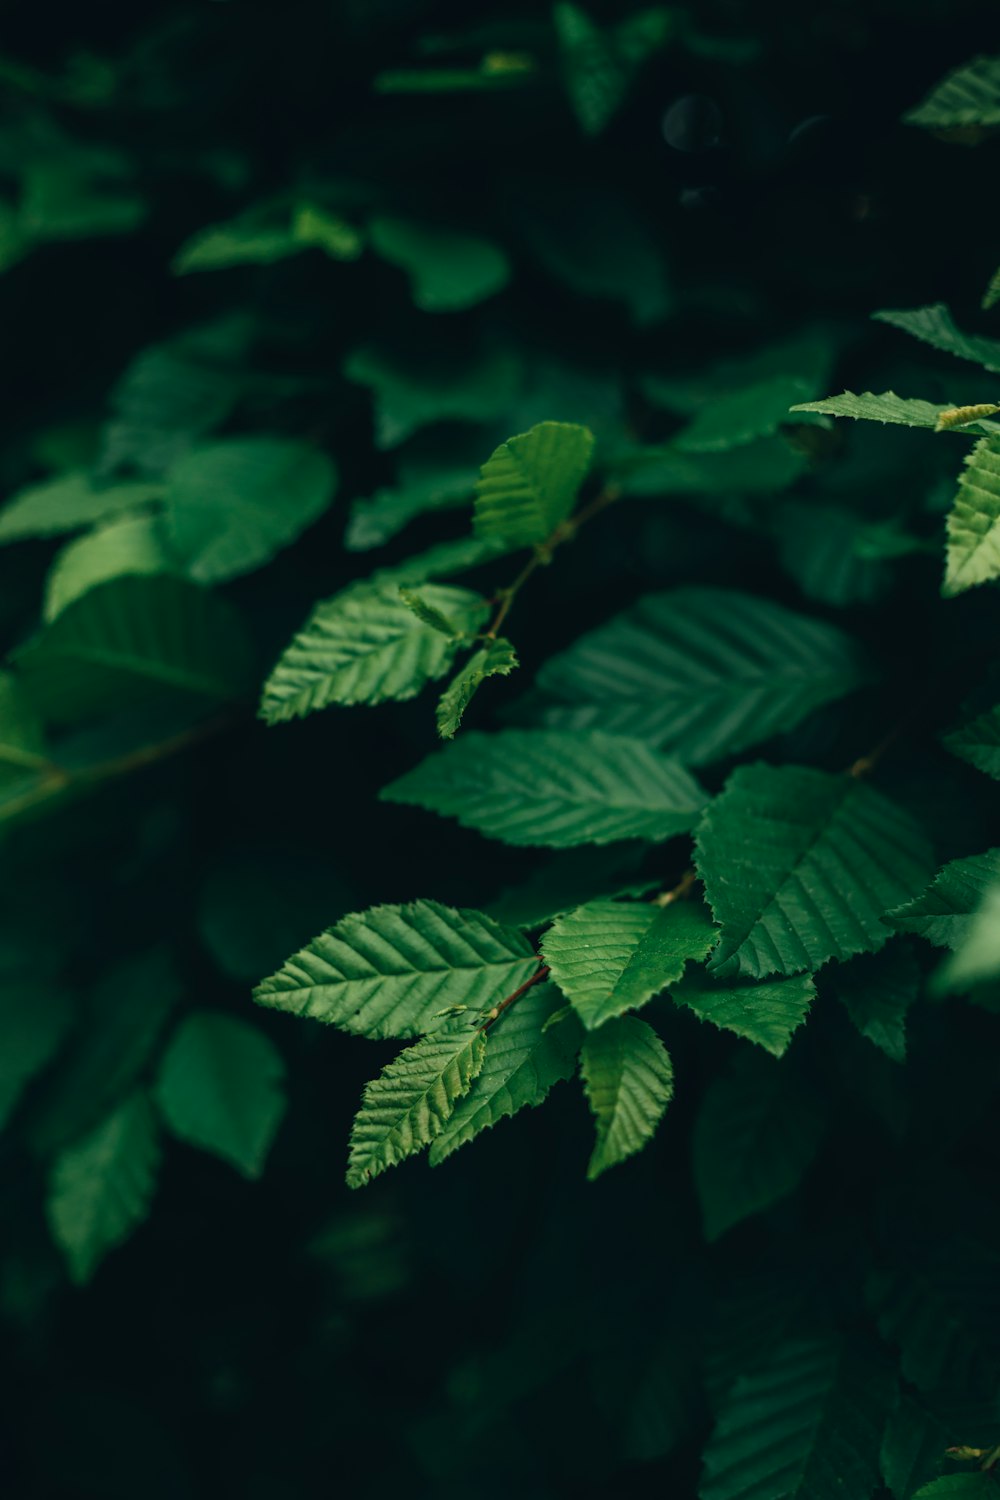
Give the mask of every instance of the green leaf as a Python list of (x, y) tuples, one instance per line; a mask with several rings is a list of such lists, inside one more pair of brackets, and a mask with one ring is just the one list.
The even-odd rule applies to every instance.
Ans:
[(815, 388), (814, 383), (797, 375), (775, 375), (739, 390), (719, 396), (703, 405), (673, 442), (679, 450), (687, 452), (717, 452), (739, 447), (755, 439), (772, 435), (789, 420), (789, 409)]
[(910, 1394), (902, 1393), (889, 1417), (882, 1442), (880, 1461), (882, 1475), (895, 1500), (910, 1500), (920, 1488), (938, 1476), (951, 1438), (949, 1428), (931, 1411)]
[(942, 592), (948, 598), (969, 588), (1000, 576), (1000, 436), (980, 440), (965, 459), (966, 470), (961, 476), (953, 507), (947, 519), (947, 563)]
[[(946, 304), (940, 303), (910, 310), (890, 310), (873, 313), (873, 318), (901, 330), (939, 350), (976, 363), (992, 373), (1000, 373), (1000, 341), (986, 337), (965, 335), (955, 325)], [(998, 108), (997, 123), (1000, 124), (1000, 91), (998, 93)], [(1000, 59), (998, 59), (997, 83), (1000, 90)]]
[(741, 1049), (728, 1069), (710, 1084), (704, 1096), (694, 1128), (693, 1143), (694, 1174), (707, 1239), (712, 1242), (742, 1220), (771, 1206), (796, 1188), (815, 1157), (824, 1133), (825, 1121), (814, 1096), (789, 1068), (754, 1049)]
[(897, 940), (877, 954), (862, 956), (834, 973), (833, 980), (836, 993), (858, 1031), (895, 1062), (904, 1063), (906, 1052), (906, 1014), (918, 996), (921, 980), (921, 971), (910, 948)]
[(42, 618), (49, 624), (70, 604), (96, 586), (117, 577), (182, 572), (181, 565), (166, 545), (159, 516), (128, 515), (102, 526), (68, 543), (58, 554), (46, 579)]
[(204, 1010), (191, 1013), (176, 1030), (160, 1062), (154, 1097), (167, 1125), (179, 1139), (216, 1154), (250, 1179), (259, 1177), (286, 1108), (284, 1063), (276, 1048), (260, 1030), (221, 1012)]
[(738, 768), (705, 813), (697, 830), (695, 862), (722, 936), (709, 968), (721, 978), (742, 975), (753, 978), (815, 969), (831, 958), (842, 959), (882, 947), (890, 934), (882, 915), (920, 889), (930, 867), (930, 852), (925, 835), (908, 813), (856, 778), (795, 766), (773, 767), (760, 763)]
[[(867, 391), (859, 396), (851, 392), (817, 401), (800, 404), (791, 408), (792, 411), (813, 412), (910, 427), (940, 430), (939, 424), (942, 415), (955, 409), (947, 404), (940, 405), (914, 398), (901, 398), (892, 391), (877, 395)], [(966, 431), (992, 431), (992, 425), (981, 426), (975, 422)]]
[(4, 974), (0, 992), (0, 1128), (6, 1125), (29, 1081), (53, 1059), (72, 1027), (74, 1015), (68, 996), (62, 991), (43, 981)]
[(921, 104), (903, 116), (904, 122), (932, 130), (966, 126), (988, 126), (1000, 124), (1000, 57), (979, 56), (953, 70), (933, 88)]
[(625, 101), (635, 73), (647, 57), (663, 46), (670, 36), (673, 24), (672, 14), (666, 8), (640, 12), (615, 28), (600, 29), (582, 9), (566, 0), (561, 0), (553, 8), (553, 18), (561, 56), (564, 85), (580, 127), (584, 134), (594, 136), (600, 134)]
[(621, 615), (579, 638), (568, 650), (544, 663), (537, 680), (546, 725), (563, 730), (598, 728), (650, 741), (690, 765), (721, 759), (792, 728), (816, 708), (856, 689), (870, 678), (870, 668), (861, 649), (849, 637), (824, 622), (808, 618), (771, 601), (727, 589), (683, 588), (645, 596)]
[(460, 456), (452, 456), (457, 448), (460, 455), (465, 447), (450, 435), (447, 449), (438, 456), (438, 450), (416, 440), (409, 452), (399, 457), (395, 486), (379, 490), (370, 497), (357, 499), (352, 503), (350, 517), (345, 535), (345, 546), (351, 551), (362, 551), (384, 545), (415, 519), (427, 513), (456, 508), (472, 501), (480, 463), (464, 462)]
[(259, 567), (294, 540), (329, 508), (336, 482), (336, 472), (330, 458), (312, 446), (287, 439), (262, 437), (229, 439), (188, 452), (173, 465), (168, 476), (165, 525), (170, 543), (185, 563), (187, 574), (197, 582), (212, 583), (226, 580)]
[(942, 741), (951, 752), (994, 779), (1000, 780), (1000, 704), (974, 717), (956, 729), (942, 736)]
[[(317, 605), (306, 623), (285, 650), (264, 686), (260, 714), (270, 724), (306, 715), (333, 704), (375, 704), (414, 697), (428, 682), (440, 678), (450, 667), (460, 642), (421, 620), (401, 598), (397, 582), (354, 584), (339, 594)], [(427, 586), (421, 594), (427, 607), (448, 618), (462, 633), (473, 633), (486, 618), (486, 605), (478, 594), (446, 585)]]
[(102, 457), (102, 472), (112, 472), (120, 468), (133, 468), (159, 477), (183, 452), (229, 417), (245, 387), (245, 340), (240, 323), (198, 330), (203, 338), (145, 349), (132, 361), (111, 393), (113, 415), (105, 430)]
[[(868, 1279), (867, 1298), (883, 1339), (899, 1348), (901, 1372), (908, 1382), (929, 1395), (949, 1394), (953, 1400), (965, 1393), (995, 1392), (997, 1377), (997, 1288), (1000, 1266), (995, 1248), (968, 1237), (958, 1220), (945, 1241), (925, 1241), (922, 1234), (910, 1235), (892, 1269), (873, 1272)], [(987, 1400), (991, 1429), (996, 1423), (995, 1401)], [(959, 1429), (952, 1441), (967, 1440)]]
[(984, 310), (989, 310), (1000, 301), (1000, 267), (995, 271), (983, 296), (981, 305)]
[(73, 1282), (86, 1284), (105, 1255), (124, 1241), (147, 1216), (155, 1187), (161, 1154), (155, 1117), (146, 1095), (137, 1092), (125, 1100), (88, 1135), (62, 1151), (54, 1162), (46, 1208), (53, 1235), (66, 1258)]
[(469, 732), (382, 790), (382, 800), (424, 807), (512, 845), (566, 847), (582, 843), (605, 843), (628, 838), (664, 839), (691, 829), (704, 803), (704, 792), (681, 766), (638, 741), (592, 731), (580, 734), (512, 730), (493, 735)]
[(510, 279), (510, 266), (505, 253), (490, 241), (478, 235), (389, 215), (378, 215), (369, 222), (369, 230), (372, 247), (382, 258), (409, 274), (414, 304), (425, 312), (457, 311), (471, 307), (502, 290)]
[(360, 1187), (388, 1168), (421, 1151), (443, 1132), (461, 1099), (465, 1097), (483, 1065), (486, 1048), (486, 1033), (471, 1028), (467, 1019), (425, 1037), (406, 1049), (364, 1090), (362, 1105), (352, 1128), (347, 1176), (348, 1187)]
[(933, 979), (934, 990), (938, 993), (963, 993), (1000, 977), (1000, 881), (996, 881), (984, 891), (978, 907), (973, 913), (958, 945), (937, 970)]
[(541, 1105), (555, 1083), (573, 1076), (580, 1042), (579, 1028), (570, 1017), (546, 1026), (562, 1002), (554, 985), (541, 984), (523, 996), (486, 1031), (486, 1049), (482, 1067), (467, 1093), (431, 1146), (429, 1161), (431, 1166), (438, 1165), (462, 1145), (523, 1108)]
[(887, 913), (886, 920), (894, 929), (919, 935), (937, 946), (956, 949), (964, 943), (973, 925), (973, 916), (987, 891), (1000, 877), (1000, 847), (982, 854), (952, 861), (941, 870), (922, 894)]
[(677, 1003), (686, 1006), (702, 1019), (758, 1044), (777, 1058), (787, 1050), (793, 1034), (803, 1022), (816, 992), (813, 975), (803, 975), (751, 984), (717, 984), (701, 971), (694, 971), (670, 986), (671, 998)]
[(440, 632), (452, 640), (462, 635), (462, 631), (457, 628), (456, 624), (438, 609), (430, 604), (420, 593), (413, 589), (400, 586), (399, 593), (401, 600), (422, 623)]
[(18, 680), (12, 673), (0, 671), (0, 787), (19, 781), (32, 772), (44, 767), (48, 761), (43, 725)]
[(557, 918), (542, 940), (542, 952), (555, 980), (588, 1030), (596, 1029), (627, 1010), (639, 1007), (680, 978), (688, 961), (703, 959), (718, 937), (703, 904), (678, 900), (664, 907), (651, 903), (624, 903), (597, 900)]
[(16, 658), (23, 685), (45, 720), (63, 724), (113, 711), (134, 708), (144, 697), (173, 693), (193, 702), (226, 702), (240, 697), (247, 689), (251, 668), (250, 650), (239, 620), (225, 601), (188, 582), (170, 577), (125, 576), (101, 584), (70, 604), (45, 630), (17, 652)]
[(654, 1029), (638, 1017), (622, 1016), (587, 1034), (581, 1054), (581, 1070), (587, 1096), (596, 1122), (597, 1140), (587, 1169), (590, 1181), (642, 1149), (654, 1133), (673, 1095), (673, 1070), (669, 1054)]
[(634, 842), (601, 847), (582, 847), (534, 862), (532, 871), (523, 882), (505, 889), (486, 909), (496, 920), (525, 929), (541, 927), (557, 916), (594, 899), (645, 895), (660, 888), (662, 881), (654, 877), (640, 877), (639, 869), (645, 849), (643, 845)]
[(993, 1500), (997, 1488), (995, 1479), (990, 1471), (955, 1473), (935, 1479), (916, 1492), (914, 1500)]
[(892, 1388), (881, 1359), (868, 1349), (833, 1339), (797, 1340), (782, 1343), (761, 1371), (739, 1378), (727, 1398), (705, 1451), (701, 1500), (835, 1500), (870, 1496), (878, 1483), (879, 1447)]
[(518, 658), (510, 641), (501, 637), (492, 641), (472, 655), (447, 687), (439, 702), (437, 710), (437, 725), (439, 736), (446, 740), (453, 739), (460, 726), (466, 709), (481, 684), (489, 677), (500, 675), (507, 676), (519, 666)]
[(163, 485), (144, 481), (129, 481), (98, 487), (84, 471), (76, 471), (21, 490), (0, 511), (0, 543), (72, 532), (153, 503), (162, 497)]
[(501, 346), (485, 345), (452, 349), (429, 349), (422, 342), (417, 349), (398, 349), (388, 344), (371, 344), (355, 350), (344, 363), (346, 378), (371, 388), (375, 395), (377, 444), (385, 450), (396, 446), (428, 423), (446, 421), (493, 422), (509, 406), (518, 391), (522, 373), (519, 358)]
[(635, 449), (623, 455), (619, 468), (622, 491), (626, 495), (660, 497), (677, 494), (703, 497), (702, 502), (731, 503), (734, 496), (771, 496), (800, 479), (809, 467), (808, 458), (781, 437), (759, 438), (737, 449), (700, 453), (685, 453), (673, 445)]
[(292, 221), (292, 236), (298, 249), (318, 248), (336, 261), (353, 261), (359, 257), (364, 247), (364, 235), (346, 219), (312, 202), (305, 201), (296, 204)]
[(205, 226), (184, 241), (173, 257), (171, 268), (176, 275), (215, 270), (222, 270), (244, 265), (269, 265), (301, 252), (307, 247), (297, 242), (287, 226), (268, 226), (242, 216), (231, 220)]
[(589, 429), (570, 423), (544, 422), (500, 445), (483, 467), (478, 483), (474, 515), (474, 532), (481, 537), (500, 537), (510, 545), (525, 546), (545, 543), (571, 513), (592, 459), (595, 439)]
[(493, 1007), (527, 980), (539, 966), (531, 946), (518, 930), (503, 926), (477, 911), (457, 910), (428, 900), (401, 906), (376, 906), (363, 913), (347, 915), (290, 959), (281, 970), (259, 984), (254, 993), (256, 1002), (337, 1025), (341, 1029), (374, 1037), (411, 1037), (432, 1029), (448, 1011), (459, 1006), (476, 1015)]

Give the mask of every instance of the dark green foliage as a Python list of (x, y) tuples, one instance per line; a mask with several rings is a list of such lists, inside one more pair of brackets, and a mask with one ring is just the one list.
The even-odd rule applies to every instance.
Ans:
[(60, 11), (13, 6), (0, 54), (0, 285), (9, 385), (0, 471), (0, 1325), (0, 1455), (5, 1500), (319, 1500), (511, 1500), (995, 1500), (1000, 1494), (1000, 787), (1000, 340), (996, 211), (1000, 68), (988, 10), (973, 4), (572, 3), (462, 6), (451, 0), (114, 4)]

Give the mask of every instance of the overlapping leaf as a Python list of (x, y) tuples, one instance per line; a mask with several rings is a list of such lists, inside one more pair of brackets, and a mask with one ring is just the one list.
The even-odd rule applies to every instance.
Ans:
[(967, 457), (953, 506), (947, 520), (947, 561), (943, 592), (948, 597), (1000, 576), (1000, 436), (981, 439)]
[(982, 854), (952, 861), (941, 870), (922, 894), (888, 912), (886, 919), (895, 930), (917, 934), (939, 947), (958, 948), (968, 935), (974, 915), (987, 891), (1000, 877), (1000, 847)]
[(595, 440), (590, 430), (572, 423), (543, 422), (499, 446), (483, 466), (478, 484), (473, 522), (477, 536), (500, 537), (511, 545), (525, 546), (544, 543), (571, 512), (591, 462)]
[(739, 447), (756, 439), (773, 435), (783, 423), (789, 422), (789, 409), (816, 388), (812, 382), (794, 374), (777, 374), (761, 380), (740, 390), (719, 396), (700, 407), (689, 424), (678, 435), (675, 441), (677, 449), (688, 452), (717, 452)]
[(943, 742), (951, 752), (965, 760), (987, 775), (1000, 780), (1000, 704), (985, 712), (977, 715), (956, 729), (942, 736)]
[(352, 1127), (347, 1177), (348, 1187), (360, 1187), (383, 1171), (422, 1150), (440, 1135), (483, 1066), (487, 1036), (464, 1019), (425, 1037), (406, 1049), (365, 1088), (362, 1105)]
[(510, 266), (505, 253), (489, 239), (464, 231), (391, 215), (378, 215), (368, 224), (372, 248), (385, 260), (407, 272), (411, 281), (413, 301), (418, 308), (428, 312), (458, 311), (473, 306), (501, 290), (510, 278)]
[[(943, 404), (937, 404), (914, 398), (901, 398), (893, 392), (878, 394), (866, 392), (859, 395), (848, 391), (843, 394), (791, 407), (792, 411), (811, 412), (918, 428), (941, 430), (939, 425), (943, 414), (954, 411), (953, 407)], [(988, 423), (984, 426), (974, 420), (964, 431), (987, 432), (994, 430), (994, 426)], [(958, 427), (943, 430), (963, 430)]]
[(638, 1017), (622, 1016), (587, 1034), (581, 1053), (581, 1069), (587, 1096), (596, 1121), (597, 1139), (588, 1167), (588, 1178), (593, 1181), (606, 1170), (641, 1150), (653, 1135), (673, 1095), (673, 1070), (669, 1054), (654, 1029)]
[(920, 889), (930, 868), (930, 851), (925, 835), (908, 813), (856, 778), (796, 766), (772, 767), (761, 763), (737, 769), (705, 814), (697, 830), (696, 863), (722, 937), (709, 967), (720, 977), (754, 977), (812, 970), (830, 959), (880, 949), (889, 935), (882, 916)]
[(862, 956), (836, 972), (833, 980), (837, 995), (858, 1031), (895, 1062), (903, 1063), (906, 1053), (906, 1017), (920, 990), (921, 972), (913, 953), (904, 941), (897, 940), (877, 954)]
[(486, 1033), (486, 1050), (481, 1069), (467, 1092), (430, 1148), (429, 1164), (437, 1165), (484, 1130), (524, 1108), (542, 1103), (555, 1083), (569, 1078), (574, 1073), (580, 1042), (580, 1029), (571, 1016), (562, 1018), (554, 1024), (548, 1024), (562, 1003), (555, 986), (542, 984), (519, 999)]
[[(941, 303), (910, 310), (891, 310), (876, 312), (874, 318), (899, 329), (939, 350), (976, 363), (992, 373), (1000, 373), (1000, 341), (986, 337), (965, 335), (955, 326), (946, 304)], [(998, 67), (998, 88), (1000, 88), (1000, 67)]]
[(113, 578), (129, 575), (149, 575), (182, 572), (181, 564), (166, 545), (160, 517), (148, 515), (126, 515), (70, 542), (58, 554), (46, 580), (43, 615), (46, 622), (51, 622), (71, 603), (94, 587)]
[(74, 471), (20, 491), (0, 509), (0, 543), (72, 532), (136, 509), (147, 506), (161, 498), (164, 489), (160, 483), (141, 481), (126, 481), (104, 485), (95, 484), (86, 472)]
[(718, 937), (703, 904), (678, 900), (664, 907), (651, 903), (594, 901), (557, 918), (542, 940), (542, 951), (553, 977), (588, 1030), (596, 1029), (625, 1011), (638, 1008), (681, 977), (688, 961), (704, 958)]
[(714, 983), (706, 974), (694, 971), (670, 986), (671, 999), (691, 1009), (700, 1018), (758, 1044), (778, 1058), (784, 1054), (794, 1032), (803, 1022), (816, 992), (813, 975), (800, 975), (752, 984)]
[(512, 730), (493, 735), (467, 734), (382, 790), (383, 800), (413, 805), (456, 818), (461, 824), (514, 845), (561, 847), (633, 838), (664, 839), (691, 829), (706, 799), (696, 782), (677, 762), (660, 755), (640, 741), (593, 731), (582, 733)]
[[(261, 716), (271, 724), (308, 714), (333, 704), (371, 704), (414, 697), (427, 682), (443, 676), (453, 660), (459, 643), (418, 618), (400, 597), (398, 584), (387, 582), (355, 585), (319, 605), (279, 659), (263, 689)], [(485, 604), (477, 594), (450, 586), (426, 586), (422, 592), (428, 604), (454, 621), (457, 629), (472, 632), (485, 620)]]
[(933, 130), (969, 126), (987, 126), (1000, 124), (1000, 57), (979, 56), (955, 69), (933, 88), (921, 104), (902, 117), (907, 123)]
[(510, 641), (499, 637), (472, 654), (446, 689), (439, 702), (437, 712), (438, 733), (442, 739), (452, 739), (460, 727), (465, 711), (479, 687), (487, 678), (498, 675), (507, 676), (520, 664)]
[(479, 912), (458, 910), (426, 900), (402, 906), (378, 906), (343, 918), (289, 960), (282, 969), (258, 986), (254, 997), (259, 1003), (331, 1023), (345, 1030), (377, 1037), (411, 1037), (434, 1027), (451, 1008), (462, 1007), (473, 1013), (488, 1010), (530, 978), (539, 965), (530, 944), (517, 929), (505, 927)]
[(586, 635), (544, 665), (537, 679), (545, 723), (557, 729), (598, 728), (651, 741), (691, 765), (711, 762), (793, 727), (812, 710), (859, 687), (871, 672), (861, 648), (836, 628), (767, 600), (727, 589), (684, 588), (646, 596), (621, 615)]

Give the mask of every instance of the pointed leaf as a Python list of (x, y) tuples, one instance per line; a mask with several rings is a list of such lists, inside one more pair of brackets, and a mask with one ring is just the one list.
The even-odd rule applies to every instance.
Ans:
[(925, 835), (908, 813), (856, 778), (795, 766), (773, 767), (760, 763), (739, 768), (704, 814), (696, 835), (696, 864), (715, 918), (724, 931), (709, 967), (719, 978), (812, 971), (830, 958), (841, 959), (883, 947), (889, 931), (882, 921), (884, 914), (919, 889), (930, 867), (930, 852)]
[[(418, 618), (400, 597), (398, 584), (388, 581), (355, 585), (316, 606), (310, 618), (279, 659), (263, 689), (261, 716), (271, 724), (302, 716), (333, 704), (372, 704), (414, 697), (428, 681), (438, 679), (449, 669), (459, 642)], [(445, 585), (427, 585), (421, 594), (428, 606), (445, 615), (462, 631), (473, 632), (485, 617), (484, 600), (469, 591)]]
[(462, 1006), (473, 1015), (488, 1010), (526, 981), (538, 967), (538, 960), (524, 935), (476, 911), (458, 910), (426, 900), (402, 906), (376, 906), (363, 913), (348, 915), (309, 944), (254, 990), (256, 1002), (320, 1020), (348, 1031), (375, 1037), (411, 1037), (434, 1028), (449, 1009)]
[(517, 395), (522, 373), (519, 358), (505, 348), (488, 345), (429, 350), (425, 340), (416, 345), (398, 348), (386, 343), (369, 344), (353, 351), (344, 364), (345, 377), (370, 388), (374, 392), (376, 413), (376, 438), (379, 448), (391, 449), (428, 424), (446, 421), (494, 422)]
[(941, 870), (923, 893), (887, 913), (886, 920), (896, 930), (917, 934), (939, 947), (959, 948), (971, 929), (974, 915), (987, 889), (1000, 878), (1000, 847), (982, 854), (952, 861)]
[(695, 970), (670, 986), (671, 998), (677, 1003), (686, 1006), (702, 1019), (758, 1044), (776, 1057), (782, 1057), (795, 1031), (803, 1022), (816, 992), (813, 975), (803, 975), (751, 984), (715, 984), (704, 972)]
[(943, 736), (942, 741), (950, 751), (994, 779), (1000, 780), (1000, 705), (997, 705)]
[(833, 1339), (785, 1341), (759, 1372), (739, 1378), (727, 1398), (705, 1452), (701, 1500), (839, 1500), (872, 1496), (878, 1482), (879, 1445), (891, 1397), (891, 1381), (878, 1354)]
[(507, 676), (520, 665), (512, 644), (504, 638), (497, 638), (473, 654), (448, 686), (440, 699), (437, 710), (437, 725), (439, 736), (446, 740), (454, 738), (461, 724), (465, 711), (478, 688), (487, 678), (498, 675)]
[(716, 452), (737, 448), (758, 438), (774, 435), (790, 419), (789, 410), (816, 388), (814, 383), (797, 375), (778, 374), (706, 402), (674, 440), (675, 446), (684, 452)]
[(1000, 266), (993, 275), (982, 300), (982, 310), (989, 310), (1000, 301)]
[(179, 574), (184, 570), (165, 543), (160, 517), (148, 515), (128, 515), (102, 526), (68, 543), (58, 554), (46, 579), (42, 618), (49, 624), (70, 604), (94, 587), (113, 578), (130, 575)]
[(662, 881), (638, 874), (645, 847), (634, 842), (597, 848), (582, 848), (557, 854), (538, 862), (525, 880), (504, 890), (486, 909), (496, 920), (525, 929), (541, 927), (557, 916), (594, 899), (646, 895), (658, 889)]
[(942, 964), (933, 977), (933, 989), (937, 994), (966, 992), (1000, 977), (1000, 880), (985, 889), (979, 905), (972, 915), (960, 943)]
[(701, 764), (732, 754), (793, 727), (817, 707), (856, 689), (870, 678), (870, 668), (857, 644), (833, 627), (767, 600), (727, 589), (683, 588), (644, 597), (627, 611), (579, 638), (568, 650), (544, 663), (537, 680), (546, 725), (559, 729), (598, 728), (649, 740), (689, 764)]
[(446, 227), (429, 225), (395, 216), (378, 215), (369, 222), (369, 231), (372, 248), (385, 260), (407, 272), (410, 278), (414, 305), (426, 312), (447, 312), (469, 308), (500, 291), (510, 279), (510, 264), (502, 249), (481, 236)]
[(542, 939), (542, 952), (554, 979), (588, 1029), (595, 1029), (629, 1009), (638, 1008), (680, 978), (688, 961), (705, 957), (718, 937), (703, 903), (676, 901), (664, 907), (651, 903), (594, 901), (558, 918)]
[(360, 1187), (383, 1171), (425, 1148), (442, 1132), (484, 1064), (486, 1033), (471, 1028), (467, 1019), (429, 1035), (407, 1048), (365, 1089), (362, 1104), (352, 1129), (347, 1177), (348, 1187)]
[(703, 792), (683, 768), (640, 742), (594, 731), (583, 734), (513, 730), (491, 735), (470, 732), (382, 790), (382, 800), (419, 806), (456, 819), (463, 825), (513, 845), (561, 847), (631, 838), (664, 839), (692, 828), (705, 799)]
[(694, 1176), (708, 1241), (714, 1241), (740, 1221), (771, 1206), (796, 1188), (819, 1150), (825, 1123), (814, 1096), (788, 1067), (751, 1048), (737, 1052), (729, 1069), (711, 1083), (702, 1101), (693, 1134)]
[(608, 1169), (641, 1150), (653, 1135), (673, 1095), (673, 1071), (669, 1054), (654, 1029), (638, 1017), (623, 1016), (586, 1035), (581, 1056), (581, 1069), (588, 1100), (596, 1120), (597, 1140), (588, 1167), (588, 1180), (594, 1180)]
[[(891, 391), (882, 394), (864, 393), (860, 395), (851, 392), (791, 407), (791, 411), (812, 412), (919, 428), (938, 430), (941, 415), (954, 409), (946, 404), (939, 405), (915, 398), (901, 398)], [(992, 430), (973, 425), (972, 430)]]
[(580, 1029), (571, 1017), (546, 1025), (562, 1003), (555, 986), (542, 984), (524, 995), (500, 1017), (486, 1033), (486, 1049), (482, 1068), (465, 1096), (431, 1146), (429, 1163), (436, 1166), (474, 1137), (523, 1108), (542, 1103), (555, 1083), (573, 1076), (580, 1043)]
[(1000, 437), (980, 439), (964, 461), (966, 467), (959, 480), (959, 486), (952, 509), (947, 519), (947, 567), (942, 591), (945, 596), (953, 596), (969, 588), (1000, 576)]
[(895, 1062), (903, 1063), (906, 1052), (906, 1014), (917, 998), (921, 982), (921, 971), (910, 948), (897, 939), (879, 954), (862, 956), (835, 972), (834, 983), (837, 995), (858, 1031)]
[(132, 1094), (87, 1136), (62, 1151), (55, 1160), (46, 1207), (52, 1233), (66, 1258), (73, 1281), (86, 1283), (106, 1253), (121, 1243), (147, 1215), (155, 1187), (161, 1154), (155, 1115), (144, 1093)]
[(169, 1128), (182, 1140), (218, 1155), (250, 1179), (259, 1176), (286, 1108), (284, 1088), (285, 1069), (282, 1058), (268, 1038), (256, 1028), (220, 1012), (202, 1010), (188, 1016), (174, 1034), (160, 1063), (155, 1092), (156, 1102)]
[(0, 510), (0, 543), (71, 532), (148, 505), (162, 498), (163, 485), (142, 481), (129, 481), (102, 486), (96, 485), (85, 471), (74, 471), (20, 491)]
[(252, 665), (249, 646), (240, 621), (227, 602), (186, 581), (167, 576), (124, 576), (101, 584), (74, 601), (41, 633), (15, 654), (21, 678), (44, 720), (67, 723), (108, 712), (133, 708), (146, 696), (175, 694), (196, 703), (233, 701), (247, 690)]
[(952, 71), (933, 88), (921, 104), (903, 116), (905, 122), (932, 130), (966, 126), (987, 126), (1000, 124), (1000, 57), (979, 56)]
[[(910, 310), (890, 310), (873, 313), (873, 318), (901, 330), (939, 350), (973, 362), (994, 373), (1000, 373), (1000, 341), (986, 337), (965, 335), (955, 325), (946, 304), (940, 303)], [(1000, 90), (1000, 60), (998, 60), (997, 83)], [(1000, 125), (1000, 110), (996, 121)]]
[(564, 422), (543, 422), (499, 446), (480, 471), (474, 514), (474, 529), (478, 536), (499, 536), (509, 543), (524, 546), (544, 543), (572, 511), (581, 485), (589, 469), (595, 440), (588, 428)]

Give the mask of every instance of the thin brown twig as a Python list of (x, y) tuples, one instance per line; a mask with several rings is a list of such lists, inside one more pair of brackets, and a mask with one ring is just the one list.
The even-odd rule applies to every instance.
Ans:
[(483, 1022), (477, 1029), (481, 1032), (486, 1031), (502, 1014), (529, 990), (549, 976), (550, 968), (542, 962), (539, 969), (511, 994), (488, 1012)]
[(654, 905), (665, 907), (677, 901), (688, 899), (698, 882), (699, 878), (694, 868), (689, 868), (674, 887), (651, 898)]

